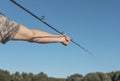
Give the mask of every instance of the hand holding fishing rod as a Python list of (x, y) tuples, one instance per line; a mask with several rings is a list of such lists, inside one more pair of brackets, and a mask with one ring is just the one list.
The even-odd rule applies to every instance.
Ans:
[[(64, 32), (61, 32), (49, 24), (43, 20), (44, 19), (37, 16), (25, 8), (24, 7), (13, 0), (9, 0), (12, 2), (22, 9), (24, 10), (31, 15), (46, 25), (52, 29), (65, 37), (66, 37), (63, 33)], [(85, 48), (76, 42), (71, 39), (69, 40), (74, 43), (74, 44), (78, 46), (88, 53), (88, 54), (92, 55), (94, 55)], [(66, 41), (69, 41), (67, 37), (66, 39)]]

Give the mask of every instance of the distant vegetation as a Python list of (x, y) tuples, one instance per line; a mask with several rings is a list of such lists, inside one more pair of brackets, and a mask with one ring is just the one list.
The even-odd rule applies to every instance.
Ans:
[(4, 70), (1, 70), (0, 68), (0, 81), (120, 81), (120, 71), (118, 71), (106, 73), (99, 72), (86, 74), (87, 75), (83, 76), (80, 74), (74, 74), (65, 78), (59, 78), (49, 77), (44, 73), (43, 72), (36, 74), (30, 73), (26, 73), (24, 72), (20, 74), (19, 72), (16, 72), (12, 74), (8, 71)]

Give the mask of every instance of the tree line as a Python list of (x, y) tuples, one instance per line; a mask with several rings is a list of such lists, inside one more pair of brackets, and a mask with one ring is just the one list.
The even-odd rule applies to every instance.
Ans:
[(93, 73), (89, 73), (84, 76), (80, 74), (76, 74), (78, 73), (69, 76), (66, 78), (60, 78), (48, 77), (47, 74), (46, 74), (43, 72), (41, 72), (37, 74), (23, 72), (23, 73), (16, 72), (11, 74), (9, 71), (0, 69), (0, 81), (120, 81), (120, 71), (116, 71), (107, 73), (99, 72)]

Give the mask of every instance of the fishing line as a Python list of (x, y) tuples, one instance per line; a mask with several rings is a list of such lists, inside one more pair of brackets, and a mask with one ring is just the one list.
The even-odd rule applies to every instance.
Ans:
[[(16, 2), (17, 1), (11, 0), (10, 1), (12, 2), (25, 11), (40, 21), (55, 31), (64, 36), (66, 35), (62, 33), (64, 32), (61, 32), (46, 22), (44, 21), (44, 17), (41, 18), (34, 14), (24, 7)], [(69, 40), (79, 47), (88, 53), (88, 54), (93, 55), (95, 55), (89, 51), (84, 47), (79, 44), (71, 39)]]

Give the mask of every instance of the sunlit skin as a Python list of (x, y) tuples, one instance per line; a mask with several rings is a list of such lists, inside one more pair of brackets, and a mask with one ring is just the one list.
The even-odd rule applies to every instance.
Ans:
[(20, 25), (20, 29), (19, 30), (16, 34), (12, 39), (13, 40), (19, 40), (32, 42), (44, 44), (49, 43), (60, 43), (66, 46), (67, 45), (69, 44), (70, 40), (71, 39), (67, 36), (63, 35), (58, 35), (49, 33), (41, 30), (37, 30), (31, 29), (28, 28), (23, 25)]

